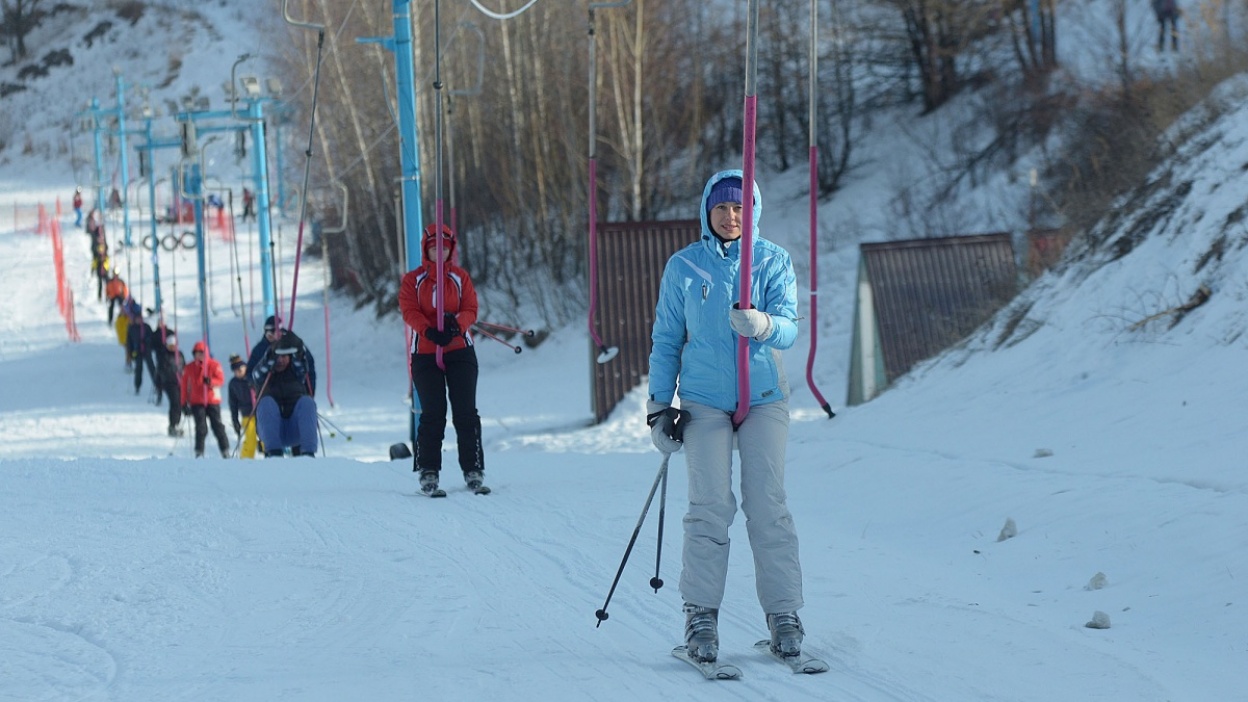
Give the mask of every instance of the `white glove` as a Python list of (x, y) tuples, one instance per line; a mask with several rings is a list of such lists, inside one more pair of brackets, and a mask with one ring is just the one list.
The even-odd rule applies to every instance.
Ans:
[(762, 342), (772, 334), (773, 324), (770, 315), (757, 309), (750, 309), (744, 310), (733, 308), (729, 310), (729, 320), (731, 328), (742, 336), (749, 337)]
[(656, 448), (666, 454), (676, 453), (682, 448), (683, 442), (673, 437), (676, 427), (674, 412), (669, 414), (670, 404), (648, 400), (647, 405), (647, 424), (651, 427), (652, 441)]

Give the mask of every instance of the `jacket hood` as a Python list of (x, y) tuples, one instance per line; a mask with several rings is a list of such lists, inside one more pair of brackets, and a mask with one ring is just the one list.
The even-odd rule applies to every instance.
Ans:
[[(714, 173), (705, 185), (700, 202), (699, 209), (702, 235), (701, 237), (704, 242), (714, 245), (715, 249), (722, 251), (719, 238), (715, 236), (710, 226), (707, 205), (709, 196), (716, 183), (727, 178), (735, 177), (744, 181), (744, 175), (742, 169), (729, 169)], [(753, 185), (753, 201), (751, 237), (756, 240), (759, 235), (758, 223), (761, 217), (762, 208), (761, 193), (755, 181)]]
[(193, 346), (192, 353), (201, 352), (201, 351), (205, 353), (205, 356), (209, 355), (208, 352), (208, 347), (206, 343), (202, 340), (196, 342)]
[[(427, 225), (422, 235), (422, 251), (426, 261), (436, 261), (435, 257), (437, 245), (437, 224)], [(441, 228), (442, 245), (452, 252), (452, 262), (454, 259), (454, 254), (457, 238), (449, 226), (443, 224)]]

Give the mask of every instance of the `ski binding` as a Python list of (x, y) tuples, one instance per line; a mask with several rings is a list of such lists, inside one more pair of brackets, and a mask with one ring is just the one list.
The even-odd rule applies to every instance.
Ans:
[(672, 656), (684, 661), (699, 670), (707, 680), (735, 680), (740, 678), (742, 674), (739, 668), (732, 665), (718, 662), (701, 662), (690, 656), (686, 647), (682, 645), (672, 649)]
[(830, 669), (829, 664), (824, 660), (810, 656), (805, 653), (793, 656), (783, 656), (772, 651), (770, 640), (763, 639), (757, 642), (754, 648), (779, 661), (789, 666), (794, 673), (807, 674), (816, 674), (826, 672)]

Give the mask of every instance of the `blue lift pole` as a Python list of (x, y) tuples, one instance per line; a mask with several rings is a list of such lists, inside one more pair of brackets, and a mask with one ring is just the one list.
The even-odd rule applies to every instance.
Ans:
[(401, 184), (404, 234), (406, 245), (406, 270), (412, 270), (421, 264), (420, 238), (422, 226), (420, 188), (419, 142), (415, 111), (416, 102), (410, 12), (411, 0), (393, 0), (392, 7), (394, 36), (382, 38), (361, 38), (356, 40), (362, 43), (378, 43), (395, 54), (400, 145), (401, 172), (402, 178)]
[(153, 137), (151, 111), (147, 109), (144, 116), (144, 135), (146, 143), (137, 147), (138, 150), (146, 151), (148, 155), (149, 170), (148, 179), (148, 188), (150, 208), (150, 222), (151, 260), (153, 272), (153, 281), (155, 292), (155, 304), (153, 309), (159, 314), (163, 309), (160, 281), (158, 219), (155, 203), (156, 192), (155, 163), (155, 150), (162, 148), (178, 148), (181, 144), (180, 139), (157, 141)]
[(206, 259), (205, 249), (206, 241), (204, 223), (204, 206), (202, 188), (202, 176), (198, 159), (192, 159), (190, 165), (184, 169), (185, 176), (186, 193), (192, 201), (194, 210), (197, 268), (202, 338), (211, 349), (209, 329), (209, 311), (208, 307)]
[(259, 233), (260, 263), (265, 317), (276, 315), (276, 299), (273, 276), (273, 264), (271, 250), (271, 224), (264, 119), (261, 99), (250, 100), (248, 112), (252, 142), (252, 168), (256, 187), (255, 202)]
[[(245, 129), (250, 130), (254, 145), (252, 152), (253, 179), (256, 185), (256, 199), (263, 295), (266, 317), (277, 312), (271, 249), (271, 219), (269, 209), (269, 193), (264, 131), (263, 98), (248, 99), (247, 126), (235, 123), (222, 126), (198, 126), (199, 120), (236, 120), (242, 118), (231, 111), (184, 112), (177, 117), (178, 121), (196, 124), (195, 133), (199, 135), (221, 132), (237, 132)], [(199, 267), (201, 316), (204, 321), (204, 338), (207, 343), (208, 306), (206, 291), (206, 272), (202, 180), (197, 159), (192, 165), (184, 169), (186, 180), (185, 193), (193, 200), (194, 206)]]
[(125, 194), (122, 201), (124, 244), (128, 248), (132, 245), (129, 212), (129, 204), (123, 200), (128, 196), (128, 162), (127, 139), (124, 100), (124, 79), (119, 71), (116, 75), (116, 112), (118, 123), (121, 181), (121, 192)]
[[(418, 138), (415, 108), (416, 102), (410, 11), (411, 0), (393, 0), (392, 9), (394, 36), (387, 38), (361, 38), (356, 41), (364, 43), (378, 43), (395, 54), (402, 182), (401, 183), (404, 237), (406, 244), (406, 270), (416, 269), (421, 263), (420, 239), (422, 230)], [(419, 400), (413, 390), (410, 436), (414, 448), (417, 417), (420, 411)]]
[(100, 109), (99, 100), (93, 97), (90, 106), (93, 122), (93, 130), (95, 157), (96, 195), (94, 207), (102, 217), (105, 201), (103, 175), (104, 170), (103, 161), (103, 145), (101, 140)]

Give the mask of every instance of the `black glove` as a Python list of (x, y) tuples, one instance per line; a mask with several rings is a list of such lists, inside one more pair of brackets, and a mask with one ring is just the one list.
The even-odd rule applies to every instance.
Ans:
[(661, 451), (669, 454), (679, 451), (683, 444), (683, 433), (684, 427), (692, 416), (685, 410), (680, 410), (652, 401), (648, 403), (648, 410), (654, 410), (647, 415), (647, 424), (651, 429), (653, 444)]
[(461, 332), (458, 321), (455, 315), (449, 312), (444, 314), (444, 322), (443, 326), (445, 331), (449, 331), (458, 336)]
[(188, 415), (192, 413), (190, 405), (184, 405), (182, 409), (183, 414), (184, 414)]
[(443, 347), (451, 343), (457, 335), (457, 331), (453, 331), (449, 328), (439, 331), (435, 326), (431, 326), (426, 329), (425, 334), (427, 338), (438, 346)]

